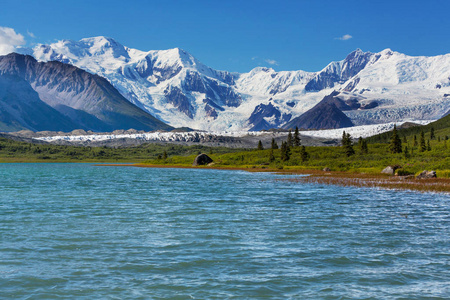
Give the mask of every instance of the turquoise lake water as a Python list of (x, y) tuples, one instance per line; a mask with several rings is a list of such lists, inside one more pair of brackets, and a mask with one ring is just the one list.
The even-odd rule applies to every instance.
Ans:
[(332, 299), (450, 299), (450, 195), (304, 184), (280, 180), (290, 175), (219, 170), (159, 169), (124, 167), (100, 167), (87, 164), (0, 164), (0, 299)]

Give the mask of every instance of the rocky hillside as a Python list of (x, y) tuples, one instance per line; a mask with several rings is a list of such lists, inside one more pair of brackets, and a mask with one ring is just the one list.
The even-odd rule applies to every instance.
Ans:
[(55, 61), (47, 62), (38, 62), (31, 56), (22, 55), (13, 53), (6, 56), (0, 56), (0, 121), (4, 131), (10, 131), (19, 129), (42, 130), (60, 130), (67, 131), (75, 129), (83, 129), (97, 131), (107, 131), (132, 128), (140, 130), (171, 129), (171, 127), (157, 119), (128, 101), (105, 79), (68, 64)]
[(41, 100), (38, 94), (25, 79), (15, 75), (2, 74), (0, 77), (0, 131), (16, 131), (24, 129), (30, 129), (34, 131), (51, 130), (56, 130), (69, 131), (76, 127), (76, 124), (59, 112)]
[(352, 109), (349, 105), (337, 97), (340, 93), (334, 92), (327, 96), (315, 106), (300, 116), (293, 119), (282, 127), (289, 130), (297, 127), (301, 129), (332, 129), (350, 127), (354, 126), (351, 120), (343, 113), (342, 109)]

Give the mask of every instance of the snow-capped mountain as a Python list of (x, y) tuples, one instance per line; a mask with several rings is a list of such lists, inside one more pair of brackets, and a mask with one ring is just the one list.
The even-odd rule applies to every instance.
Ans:
[(146, 52), (126, 47), (110, 38), (96, 37), (77, 41), (63, 40), (50, 45), (38, 45), (31, 50), (23, 50), (33, 54), (36, 59), (43, 61), (55, 60), (72, 64), (89, 72), (105, 77), (128, 100), (163, 121), (175, 127), (185, 126), (205, 130), (225, 130), (234, 131), (267, 129), (281, 126), (309, 110), (334, 91), (340, 92), (336, 97), (347, 103), (352, 103), (344, 112), (355, 125), (376, 124), (409, 120), (429, 120), (439, 118), (450, 110), (450, 54), (432, 57), (412, 57), (387, 49), (377, 53), (364, 52), (359, 49), (349, 54), (344, 60), (331, 63), (319, 72), (291, 71), (277, 72), (269, 68), (257, 68), (242, 74), (215, 70), (203, 64), (185, 51), (179, 48)]

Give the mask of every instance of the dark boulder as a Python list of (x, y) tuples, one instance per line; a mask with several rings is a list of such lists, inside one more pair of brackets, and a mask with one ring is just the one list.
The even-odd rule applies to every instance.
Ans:
[(193, 166), (206, 165), (213, 162), (213, 160), (207, 155), (203, 153), (201, 154), (200, 154), (194, 159)]

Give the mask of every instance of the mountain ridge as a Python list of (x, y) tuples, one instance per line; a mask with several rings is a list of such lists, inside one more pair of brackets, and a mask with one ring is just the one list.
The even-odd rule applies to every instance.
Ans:
[[(377, 53), (365, 52), (358, 49), (347, 55), (343, 60), (332, 62), (318, 72), (294, 71), (275, 71), (269, 68), (257, 67), (246, 73), (237, 73), (215, 70), (205, 65), (183, 49), (178, 49), (142, 51), (125, 47), (111, 38), (97, 37), (76, 41), (64, 40), (48, 45), (38, 45), (29, 51), (40, 61), (57, 60), (73, 64), (87, 71), (104, 77), (128, 100), (163, 121), (178, 127), (182, 126), (206, 130), (226, 130), (237, 131), (258, 128), (263, 129), (278, 128), (290, 121), (276, 116), (298, 117), (313, 107), (335, 90), (339, 92), (342, 98), (351, 98), (367, 109), (343, 111), (355, 125), (376, 124), (397, 121), (438, 119), (450, 109), (450, 97), (445, 98), (444, 94), (450, 94), (450, 81), (449, 77), (450, 55), (430, 57), (412, 57), (387, 49)], [(270, 115), (263, 109), (265, 115), (254, 115), (258, 107), (267, 107), (271, 104)], [(369, 103), (378, 103), (373, 108)]]
[[(65, 130), (84, 129), (98, 131), (109, 131), (117, 129), (125, 129), (134, 128), (140, 130), (167, 129), (172, 128), (132, 104), (127, 100), (103, 77), (89, 73), (77, 67), (57, 61), (39, 62), (31, 56), (13, 53), (5, 56), (0, 56), (0, 74), (5, 80), (12, 76), (22, 81), (23, 88), (30, 90), (30, 99), (17, 99), (18, 89), (12, 92), (8, 92), (8, 87), (3, 87), (5, 97), (1, 100), (5, 103), (10, 102), (14, 105), (21, 106), (16, 110), (25, 112), (31, 110), (25, 107), (24, 100), (32, 101), (36, 106), (46, 110), (50, 116), (59, 120), (60, 128), (50, 127), (42, 129), (41, 125), (46, 122), (44, 116), (40, 116), (41, 124), (38, 129), (28, 124), (31, 120), (25, 120), (17, 113), (15, 114), (19, 123), (25, 128), (35, 130)], [(65, 121), (67, 126), (63, 126), (62, 117), (69, 121)]]

